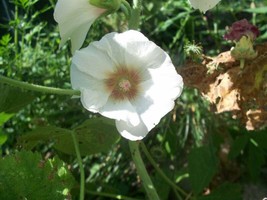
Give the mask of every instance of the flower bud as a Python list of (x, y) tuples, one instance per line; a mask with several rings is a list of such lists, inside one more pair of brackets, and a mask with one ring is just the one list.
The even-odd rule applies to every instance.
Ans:
[(234, 22), (231, 27), (230, 26), (229, 32), (224, 35), (224, 39), (229, 40), (236, 41), (236, 42), (240, 40), (242, 36), (246, 36), (250, 38), (253, 42), (259, 35), (259, 29), (255, 26), (249, 23), (246, 19), (242, 19), (242, 20)]

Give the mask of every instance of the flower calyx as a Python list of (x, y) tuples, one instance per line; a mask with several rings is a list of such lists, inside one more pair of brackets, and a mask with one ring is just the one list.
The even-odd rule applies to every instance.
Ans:
[(106, 9), (111, 12), (113, 12), (119, 9), (121, 5), (122, 1), (123, 0), (89, 0), (90, 4), (99, 8)]
[(248, 60), (254, 59), (258, 55), (256, 51), (253, 48), (253, 43), (249, 36), (242, 36), (240, 40), (237, 43), (236, 41), (236, 46), (231, 48), (230, 53), (231, 51), (231, 56), (233, 57), (237, 60), (245, 59)]

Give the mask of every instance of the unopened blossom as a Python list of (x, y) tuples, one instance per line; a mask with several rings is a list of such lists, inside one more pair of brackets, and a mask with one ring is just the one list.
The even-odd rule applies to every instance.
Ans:
[(123, 33), (110, 33), (106, 35), (99, 41), (93, 42), (87, 47), (75, 52), (72, 62), (71, 69), (71, 82), (73, 89), (81, 90), (81, 101), (83, 106), (88, 110), (92, 112), (99, 113), (104, 116), (115, 120), (117, 129), (122, 136), (130, 140), (140, 140), (146, 136), (150, 130), (158, 124), (162, 117), (172, 110), (175, 104), (175, 100), (180, 96), (183, 88), (183, 82), (182, 78), (176, 71), (168, 54), (138, 31), (131, 30)]
[(60, 47), (69, 39), (71, 39), (72, 51), (73, 52), (78, 49), (80, 49), (82, 45), (91, 26), (96, 19), (106, 11), (106, 9), (101, 8), (91, 5), (88, 0), (58, 0), (55, 9), (54, 13), (54, 17), (59, 26), (59, 29), (61, 38)]
[(242, 19), (242, 20), (234, 22), (230, 28), (229, 29), (228, 34), (227, 32), (224, 36), (224, 39), (229, 40), (236, 41), (236, 42), (240, 40), (242, 36), (250, 37), (248, 38), (252, 40), (252, 41), (256, 39), (259, 35), (259, 29), (255, 26), (249, 23), (246, 19)]
[(227, 33), (224, 35), (224, 39), (233, 41), (235, 44), (235, 46), (231, 48), (230, 52), (232, 57), (236, 59), (236, 60), (240, 60), (240, 66), (242, 70), (244, 68), (245, 60), (248, 60), (256, 58), (258, 54), (257, 53), (254, 49), (253, 47), (253, 43), (255, 39), (259, 36), (259, 29), (255, 26), (249, 23), (246, 19), (242, 19), (242, 20), (234, 22)]
[(198, 9), (202, 12), (205, 13), (206, 11), (211, 9), (217, 5), (220, 1), (221, 0), (188, 0), (191, 5), (194, 9)]

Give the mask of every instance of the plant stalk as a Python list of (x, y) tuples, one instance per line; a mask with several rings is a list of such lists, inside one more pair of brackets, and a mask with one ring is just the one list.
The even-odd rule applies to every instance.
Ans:
[(160, 199), (154, 186), (150, 178), (146, 169), (143, 161), (140, 154), (139, 147), (139, 143), (135, 141), (129, 141), (129, 145), (132, 157), (136, 167), (137, 172), (139, 175), (142, 181), (142, 183), (144, 187), (148, 197), (151, 200), (160, 200)]
[(75, 95), (79, 96), (80, 95), (80, 91), (69, 89), (63, 89), (51, 87), (42, 86), (28, 83), (20, 81), (5, 77), (1, 75), (0, 76), (0, 83), (4, 83), (12, 86), (27, 90), (39, 92), (51, 94), (66, 95)]
[(85, 174), (84, 170), (81, 156), (80, 152), (79, 147), (76, 136), (74, 131), (71, 131), (71, 135), (73, 140), (74, 145), (77, 159), (79, 167), (80, 173), (80, 196), (79, 200), (84, 200), (85, 192)]

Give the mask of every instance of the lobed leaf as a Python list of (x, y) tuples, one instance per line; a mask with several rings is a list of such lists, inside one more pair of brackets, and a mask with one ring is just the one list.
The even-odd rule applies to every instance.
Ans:
[(116, 143), (120, 137), (115, 126), (113, 124), (113, 120), (102, 118), (94, 118), (85, 121), (84, 123), (73, 130), (64, 129), (56, 127), (48, 126), (50, 127), (40, 127), (34, 130), (29, 133), (24, 135), (19, 138), (18, 143), (19, 145), (28, 150), (33, 148), (41, 141), (49, 142), (54, 142), (54, 147), (58, 150), (68, 154), (76, 155), (71, 133), (73, 131), (75, 132), (79, 145), (81, 155), (89, 155), (108, 151), (114, 143)]

